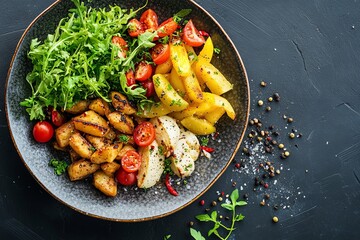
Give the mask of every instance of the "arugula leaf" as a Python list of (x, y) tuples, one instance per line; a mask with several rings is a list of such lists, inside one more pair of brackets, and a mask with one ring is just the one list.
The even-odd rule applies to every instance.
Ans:
[(183, 9), (181, 10), (175, 14), (173, 15), (173, 19), (176, 23), (180, 23), (183, 18), (191, 13), (192, 9)]
[(190, 233), (192, 237), (196, 240), (206, 240), (202, 235), (200, 231), (196, 231), (195, 229), (191, 228), (190, 229)]

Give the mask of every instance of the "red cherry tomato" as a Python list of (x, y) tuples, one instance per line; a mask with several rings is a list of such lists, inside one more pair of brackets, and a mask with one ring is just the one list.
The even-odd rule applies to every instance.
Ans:
[(54, 132), (54, 130), (52, 126), (49, 122), (45, 121), (40, 121), (36, 123), (33, 128), (33, 135), (34, 139), (38, 142), (43, 143), (50, 141), (53, 136)]
[(148, 9), (142, 14), (140, 18), (140, 22), (144, 23), (146, 27), (146, 30), (153, 31), (157, 30), (158, 28), (158, 17), (156, 13), (151, 9)]
[(184, 42), (188, 45), (194, 47), (198, 47), (204, 44), (205, 43), (205, 39), (204, 38), (195, 27), (192, 21), (193, 20), (189, 20), (187, 24), (185, 26), (183, 30), (183, 34), (182, 37)]
[(121, 165), (123, 169), (127, 172), (135, 172), (140, 168), (141, 162), (141, 157), (137, 152), (133, 150), (130, 150), (125, 153), (125, 154), (121, 159)]
[(64, 115), (56, 110), (53, 110), (51, 113), (51, 119), (53, 124), (58, 127), (62, 125), (66, 122), (66, 119)]
[(140, 61), (142, 62), (138, 63), (135, 69), (135, 79), (139, 81), (144, 81), (148, 79), (152, 76), (152, 66), (144, 61)]
[(127, 87), (128, 85), (129, 87), (135, 84), (136, 82), (134, 74), (134, 71), (130, 69), (126, 74), (127, 83)]
[(135, 19), (131, 19), (128, 24), (128, 32), (131, 37), (137, 37), (145, 31), (145, 27), (143, 23), (142, 23), (138, 20), (134, 18)]
[(172, 17), (161, 23), (158, 29), (158, 35), (159, 37), (163, 37), (171, 35), (178, 27), (179, 26), (178, 23), (175, 22)]
[(133, 135), (135, 143), (139, 146), (142, 147), (150, 145), (154, 140), (155, 138), (155, 129), (152, 123), (144, 121), (135, 128)]
[(155, 92), (154, 85), (153, 81), (150, 79), (147, 80), (142, 82), (141, 81), (142, 86), (146, 89), (146, 94), (144, 95), (148, 98), (154, 95)]
[(126, 186), (130, 186), (136, 184), (137, 180), (136, 175), (138, 174), (135, 172), (131, 172), (131, 173), (124, 171), (121, 167), (117, 172), (116, 174), (116, 178), (118, 182), (122, 185)]
[(112, 39), (112, 43), (118, 46), (120, 49), (118, 53), (118, 57), (123, 58), (125, 58), (128, 50), (127, 43), (122, 37), (117, 36), (113, 36)]
[(151, 50), (150, 49), (152, 59), (154, 63), (158, 65), (163, 63), (167, 61), (170, 56), (170, 48), (168, 44), (157, 43)]

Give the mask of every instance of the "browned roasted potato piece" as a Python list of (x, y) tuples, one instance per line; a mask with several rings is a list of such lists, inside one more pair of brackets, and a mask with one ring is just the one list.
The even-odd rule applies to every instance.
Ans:
[(79, 132), (75, 132), (77, 133), (72, 134), (69, 141), (69, 144), (72, 149), (82, 157), (85, 158), (89, 159), (93, 153), (93, 151), (92, 151), (94, 148), (84, 137), (83, 138)]
[(128, 134), (132, 134), (134, 129), (134, 124), (131, 118), (128, 116), (122, 113), (118, 112), (112, 112), (107, 116), (110, 123), (115, 129), (123, 133)]
[(69, 139), (73, 133), (75, 128), (74, 129), (74, 125), (72, 121), (70, 121), (62, 125), (55, 130), (55, 135), (57, 143), (60, 148), (63, 148), (69, 145)]
[(110, 130), (104, 137), (111, 140), (112, 141), (117, 137), (117, 133), (112, 129), (110, 127)]
[(107, 123), (107, 121), (98, 114), (92, 110), (89, 110), (78, 116), (73, 118), (74, 125), (76, 129), (82, 132), (95, 136), (102, 137), (106, 135), (109, 131), (110, 129)]
[(92, 163), (90, 161), (83, 159), (81, 159), (70, 164), (67, 169), (70, 180), (73, 181), (80, 180), (85, 178), (95, 172), (100, 168), (100, 165)]
[(67, 112), (75, 115), (78, 114), (85, 112), (87, 110), (90, 103), (90, 101), (86, 100), (83, 100), (79, 101), (70, 108), (65, 110)]
[(91, 145), (97, 149), (100, 149), (107, 145), (109, 145), (111, 144), (111, 140), (103, 137), (98, 137), (90, 135), (86, 135), (85, 137), (86, 139)]
[(67, 148), (65, 147), (60, 147), (58, 143), (57, 142), (56, 140), (54, 143), (53, 141), (53, 145), (54, 149), (61, 151), (67, 151)]
[(102, 148), (97, 150), (91, 155), (90, 160), (90, 161), (94, 163), (99, 164), (107, 162), (112, 162), (117, 157), (119, 150), (120, 152), (121, 146), (118, 145), (120, 144), (115, 144), (111, 145), (105, 146)]
[(128, 144), (127, 144), (125, 145), (124, 145), (118, 153), (116, 157), (116, 160), (121, 160), (121, 159), (125, 154), (127, 151), (132, 150), (136, 151), (134, 147)]
[(73, 162), (77, 161), (81, 159), (81, 156), (71, 148), (70, 147), (69, 153), (71, 161)]
[(95, 172), (93, 176), (93, 183), (96, 188), (106, 195), (112, 197), (116, 196), (117, 192), (117, 184), (114, 178), (114, 177), (109, 176), (104, 172), (100, 170), (96, 172)]
[(125, 96), (118, 92), (113, 91), (110, 94), (112, 100), (112, 104), (117, 112), (118, 111), (119, 111), (125, 114), (130, 115), (136, 113), (136, 109), (132, 107)]
[(110, 176), (114, 176), (115, 172), (122, 166), (118, 163), (114, 162), (108, 163), (109, 162), (101, 164), (101, 168), (104, 172), (105, 173)]
[(92, 101), (91, 102), (89, 106), (89, 109), (94, 111), (100, 115), (103, 116), (105, 116), (111, 112), (109, 105), (106, 101), (100, 98), (99, 98)]

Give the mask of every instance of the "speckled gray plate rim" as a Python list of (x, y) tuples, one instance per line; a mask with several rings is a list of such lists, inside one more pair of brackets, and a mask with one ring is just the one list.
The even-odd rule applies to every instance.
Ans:
[[(128, 188), (119, 186), (118, 195), (114, 198), (106, 197), (93, 187), (90, 180), (78, 182), (70, 182), (66, 175), (58, 177), (48, 165), (48, 161), (53, 157), (60, 158), (65, 157), (59, 152), (54, 150), (50, 144), (39, 144), (34, 141), (31, 132), (34, 123), (29, 121), (29, 117), (24, 108), (18, 105), (25, 97), (30, 96), (30, 88), (25, 79), (26, 74), (31, 70), (31, 64), (27, 57), (30, 42), (32, 38), (37, 37), (43, 40), (47, 34), (53, 32), (59, 20), (67, 15), (68, 9), (74, 7), (69, 0), (58, 0), (41, 13), (26, 29), (17, 46), (10, 65), (6, 82), (5, 93), (5, 107), (8, 124), (12, 140), (19, 155), (26, 167), (39, 184), (56, 199), (62, 203), (79, 212), (94, 217), (114, 221), (127, 222), (146, 221), (166, 216), (182, 209), (193, 202), (209, 189), (224, 172), (231, 162), (239, 148), (247, 126), (250, 107), (250, 92), (247, 74), (242, 60), (233, 43), (222, 28), (213, 17), (194, 1), (190, 0), (183, 1), (163, 0), (149, 1), (148, 8), (152, 8), (161, 16), (170, 16), (182, 9), (189, 8), (193, 10), (189, 17), (194, 21), (197, 27), (210, 33), (215, 46), (221, 49), (221, 54), (213, 59), (213, 63), (234, 85), (234, 89), (224, 95), (233, 106), (237, 114), (235, 121), (223, 116), (217, 125), (217, 129), (220, 134), (216, 140), (210, 142), (210, 146), (217, 148), (211, 160), (200, 158), (196, 163), (196, 169), (194, 173), (188, 180), (188, 185), (175, 186), (180, 194), (177, 198), (169, 194), (161, 182), (146, 192), (132, 187)], [(132, 1), (98, 0), (87, 4), (97, 7), (103, 7), (116, 4), (124, 8), (138, 8), (146, 1)], [(166, 19), (159, 19), (160, 22)]]

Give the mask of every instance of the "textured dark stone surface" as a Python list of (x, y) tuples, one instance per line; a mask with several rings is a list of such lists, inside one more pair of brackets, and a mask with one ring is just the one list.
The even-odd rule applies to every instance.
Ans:
[[(244, 60), (250, 81), (252, 104), (251, 117), (261, 117), (265, 123), (281, 126), (281, 136), (287, 134), (282, 114), (294, 117), (294, 125), (304, 136), (297, 140), (298, 149), (283, 136), (284, 143), (291, 149), (291, 157), (282, 163), (283, 170), (275, 186), (270, 185), (269, 190), (272, 196), (279, 196), (270, 203), (282, 203), (290, 208), (275, 211), (270, 207), (259, 207), (262, 193), (252, 193), (253, 175), (233, 171), (232, 165), (203, 197), (207, 205), (217, 197), (217, 191), (232, 192), (231, 182), (235, 180), (242, 193), (250, 193), (248, 206), (239, 210), (246, 216), (245, 221), (239, 224), (231, 239), (358, 239), (359, 234), (360, 174), (360, 130), (360, 106), (359, 68), (360, 34), (360, 2), (347, 0), (343, 1), (330, 0), (299, 1), (197, 0), (199, 4), (211, 13), (230, 36)], [(108, 238), (131, 239), (161, 239), (169, 233), (173, 239), (190, 239), (187, 223), (194, 220), (194, 216), (205, 211), (196, 202), (175, 214), (154, 221), (138, 223), (114, 223), (85, 216), (61, 204), (40, 187), (24, 166), (13, 146), (7, 127), (3, 98), (6, 75), (15, 46), (24, 30), (35, 17), (53, 1), (0, 1), (0, 14), (1, 76), (0, 148), (2, 152), (0, 174), (0, 239), (101, 239)], [(270, 114), (265, 116), (256, 105), (259, 98), (264, 99), (275, 91), (279, 91), (282, 101), (274, 106)], [(209, 225), (195, 223), (195, 228), (201, 230), (204, 236)], [(264, 90), (258, 86), (261, 80), (271, 83)], [(272, 224), (271, 219), (274, 214), (281, 220), (276, 224)], [(238, 161), (244, 158), (240, 153), (234, 158)]]

